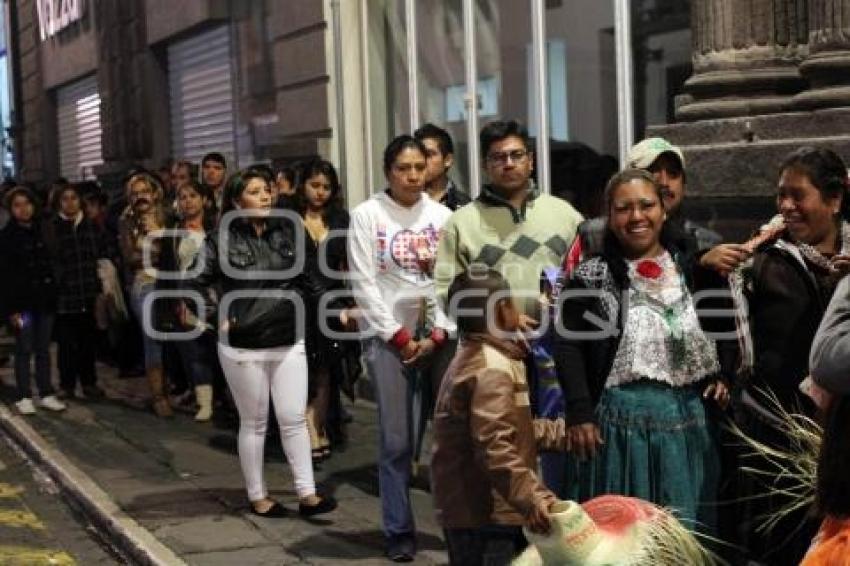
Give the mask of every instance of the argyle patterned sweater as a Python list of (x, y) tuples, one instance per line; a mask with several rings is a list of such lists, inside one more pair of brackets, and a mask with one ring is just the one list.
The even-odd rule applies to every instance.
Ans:
[(489, 187), (485, 186), (481, 194), (474, 202), (459, 209), (448, 219), (441, 232), (434, 275), (438, 300), (445, 307), (447, 303), (447, 294), (454, 277), (476, 263), (483, 264), (501, 273), (510, 284), (517, 306), (530, 316), (539, 317), (540, 276), (544, 267), (561, 267), (564, 256), (575, 237), (578, 225), (584, 218), (565, 200), (539, 193), (533, 187), (522, 209), (516, 209), (498, 195)]

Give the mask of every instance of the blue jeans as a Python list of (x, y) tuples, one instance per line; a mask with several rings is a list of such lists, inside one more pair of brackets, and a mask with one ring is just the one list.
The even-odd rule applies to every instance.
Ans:
[(382, 511), (383, 529), (386, 537), (396, 539), (416, 536), (409, 494), (413, 447), (413, 437), (412, 384), (398, 354), (393, 347), (374, 337), (363, 343), (367, 368), (377, 396), (380, 438), (378, 472)]
[(191, 386), (212, 385), (213, 375), (212, 363), (216, 363), (217, 356), (216, 352), (215, 337), (209, 333), (205, 333), (195, 339), (186, 341), (178, 341), (174, 342), (179, 355), (182, 367)]
[(146, 297), (155, 290), (155, 283), (145, 283), (140, 285), (133, 284), (130, 290), (131, 307), (142, 329), (145, 366), (147, 370), (153, 368), (162, 366), (162, 345), (145, 331), (143, 306)]
[(32, 398), (31, 383), (31, 358), (35, 356), (35, 378), (39, 393), (42, 398), (55, 393), (51, 384), (50, 368), (51, 369), (49, 348), (54, 319), (53, 313), (33, 312), (28, 312), (25, 326), (17, 332), (15, 343), (15, 371), (17, 390), (19, 399)]

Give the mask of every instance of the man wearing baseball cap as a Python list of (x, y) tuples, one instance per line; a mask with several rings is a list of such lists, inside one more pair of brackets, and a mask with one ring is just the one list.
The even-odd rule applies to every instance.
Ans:
[(668, 215), (675, 215), (678, 211), (684, 197), (685, 165), (685, 159), (681, 150), (663, 138), (656, 137), (643, 140), (631, 148), (627, 157), (627, 168), (644, 169), (650, 171), (661, 186), (663, 199)]
[[(672, 228), (676, 237), (685, 240), (684, 249), (690, 250), (697, 256), (702, 267), (723, 273), (728, 273), (749, 256), (749, 252), (740, 244), (722, 244), (722, 238), (718, 233), (697, 224), (683, 215), (682, 206), (685, 194), (685, 158), (681, 149), (663, 138), (654, 137), (643, 140), (632, 147), (627, 156), (626, 167), (646, 170), (652, 173), (657, 183), (661, 186), (662, 196), (668, 217), (667, 222)], [(580, 259), (602, 251), (604, 240), (606, 221), (601, 217), (584, 221), (579, 228), (579, 234), (566, 258), (565, 273), (569, 272)]]

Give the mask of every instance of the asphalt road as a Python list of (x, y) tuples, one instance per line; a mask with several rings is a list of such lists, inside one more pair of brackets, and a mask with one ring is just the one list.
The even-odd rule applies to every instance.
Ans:
[(0, 433), (0, 564), (11, 566), (74, 566), (95, 566), (121, 564), (125, 563), (97, 539), (95, 530), (68, 505), (53, 482), (26, 460), (13, 446), (8, 438)]

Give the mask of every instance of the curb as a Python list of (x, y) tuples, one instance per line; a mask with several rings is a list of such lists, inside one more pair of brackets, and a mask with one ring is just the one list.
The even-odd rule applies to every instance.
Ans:
[(30, 457), (45, 469), (53, 480), (76, 502), (80, 505), (87, 518), (133, 563), (148, 566), (179, 566), (187, 564), (170, 549), (157, 540), (152, 534), (123, 511), (108, 494), (104, 491), (86, 474), (69, 461), (63, 453), (52, 446), (21, 417), (13, 414), (4, 404), (0, 403), (0, 427), (16, 441)]

